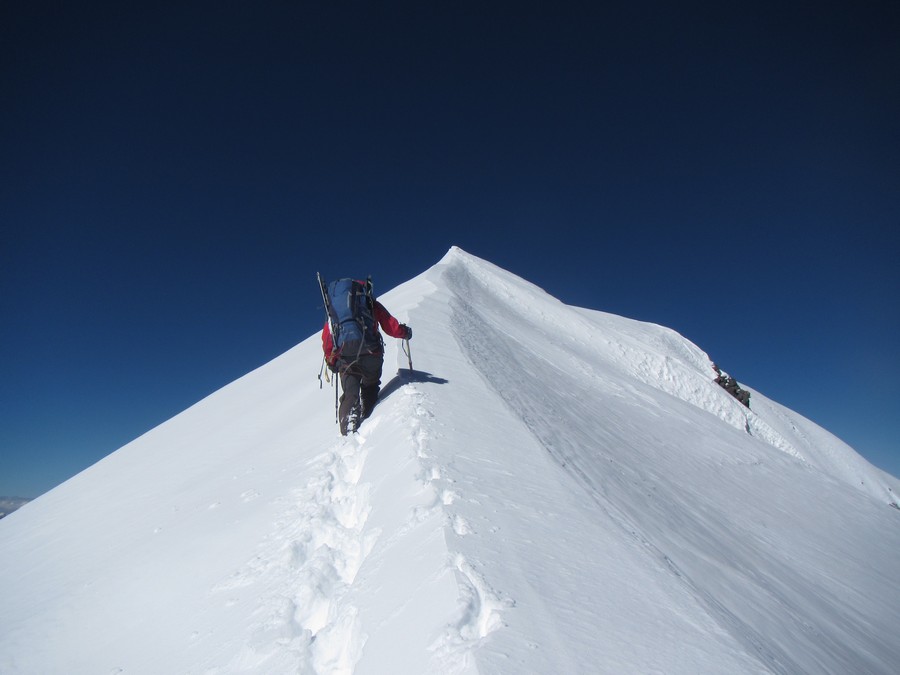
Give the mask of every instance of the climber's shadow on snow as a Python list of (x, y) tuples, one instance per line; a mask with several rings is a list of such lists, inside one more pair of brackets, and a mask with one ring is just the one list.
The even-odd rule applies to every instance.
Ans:
[(441, 378), (424, 371), (400, 368), (397, 373), (381, 390), (379, 397), (379, 401), (383, 401), (394, 392), (405, 384), (412, 383), (421, 383), (444, 384), (448, 383), (447, 379)]

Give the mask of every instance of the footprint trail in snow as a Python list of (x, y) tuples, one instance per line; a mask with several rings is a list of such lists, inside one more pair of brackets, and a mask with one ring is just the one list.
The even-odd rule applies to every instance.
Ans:
[(253, 670), (264, 667), (275, 670), (283, 668), (304, 673), (351, 673), (364, 645), (356, 608), (343, 600), (379, 533), (364, 530), (369, 513), (369, 485), (359, 483), (367, 454), (365, 438), (378, 422), (373, 418), (365, 432), (342, 440), (317, 460), (322, 467), (305, 487), (295, 490), (276, 523), (275, 531), (267, 536), (252, 561), (213, 591), (224, 592), (252, 585), (261, 591), (251, 634), (246, 645), (226, 670)]

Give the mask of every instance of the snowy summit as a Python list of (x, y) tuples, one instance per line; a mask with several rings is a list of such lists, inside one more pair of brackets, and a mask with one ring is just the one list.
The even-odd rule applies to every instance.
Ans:
[(411, 373), (397, 341), (388, 341), (381, 403), (355, 436), (341, 438), (334, 422), (333, 391), (318, 386), (321, 345), (318, 334), (210, 396), (0, 522), (0, 672), (5, 674), (448, 673), (716, 673), (895, 673), (900, 660), (900, 510), (894, 509), (900, 484), (825, 430), (753, 390), (749, 409), (715, 382), (717, 373), (705, 352), (670, 329), (563, 304), (524, 280), (454, 247), (435, 267), (382, 296), (392, 313), (415, 329)]

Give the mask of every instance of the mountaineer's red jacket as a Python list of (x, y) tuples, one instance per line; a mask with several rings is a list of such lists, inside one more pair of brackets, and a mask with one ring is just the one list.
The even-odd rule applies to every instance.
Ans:
[[(376, 321), (376, 333), (378, 329), (379, 324), (385, 333), (394, 338), (403, 339), (407, 337), (407, 331), (406, 327), (390, 314), (386, 308), (379, 302), (375, 299), (374, 304), (374, 314)], [(336, 355), (330, 328), (329, 322), (326, 320), (322, 333), (323, 350), (327, 362), (332, 366)]]

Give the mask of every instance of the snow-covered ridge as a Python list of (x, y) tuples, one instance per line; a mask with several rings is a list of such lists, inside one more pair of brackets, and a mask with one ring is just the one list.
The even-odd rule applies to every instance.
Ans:
[(456, 291), (460, 299), (481, 292), (483, 305), (493, 302), (492, 318), (513, 340), (524, 341), (524, 336), (540, 335), (541, 358), (557, 362), (560, 367), (580, 372), (595, 381), (598, 387), (609, 386), (617, 379), (623, 379), (622, 387), (633, 387), (637, 382), (670, 395), (710, 413), (732, 427), (742, 430), (769, 444), (889, 503), (895, 503), (898, 497), (891, 486), (897, 482), (869, 463), (845, 443), (800, 415), (781, 406), (754, 390), (749, 410), (714, 383), (714, 363), (704, 351), (672, 329), (599, 311), (566, 306), (537, 287), (488, 262), (453, 248), (441, 264), (465, 269), (461, 275), (453, 267), (446, 275), (450, 286), (458, 279)]
[(900, 621), (900, 512), (885, 505), (899, 486), (825, 431), (753, 391), (751, 414), (717, 385), (707, 354), (671, 330), (598, 312), (567, 307), (528, 282), (458, 249), (452, 249), (438, 264), (380, 298), (394, 314), (415, 328), (412, 372), (394, 340), (387, 344), (382, 400), (357, 437), (340, 439), (333, 421), (333, 392), (318, 387), (319, 341), (315, 335), (158, 427), (0, 523), (0, 590), (6, 610), (0, 622), (0, 673), (464, 673), (655, 672), (678, 673), (893, 673), (900, 654), (893, 627)]

